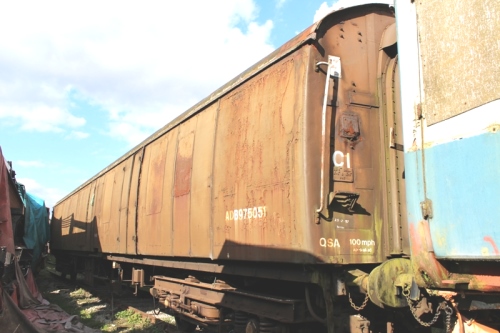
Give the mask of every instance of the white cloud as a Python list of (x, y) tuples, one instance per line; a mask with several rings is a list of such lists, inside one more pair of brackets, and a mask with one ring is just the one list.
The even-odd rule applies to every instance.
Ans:
[(25, 186), (27, 192), (45, 200), (45, 205), (48, 207), (53, 207), (56, 202), (62, 198), (65, 194), (59, 189), (54, 188), (50, 188), (43, 186), (36, 181), (32, 179), (28, 178), (17, 178), (17, 181)]
[(36, 161), (32, 161), (18, 160), (19, 161), (14, 161), (14, 167), (18, 165), (22, 167), (34, 167), (38, 168), (46, 166), (45, 165), (43, 162), (35, 160)]
[(4, 119), (18, 126), (22, 129), (27, 131), (48, 132), (63, 132), (63, 128), (67, 127), (74, 128), (82, 126), (87, 122), (83, 117), (76, 117), (66, 110), (56, 106), (52, 106), (41, 104), (36, 105), (23, 102), (15, 103), (14, 101), (8, 102), (2, 101), (4, 102), (0, 102), (0, 119)]
[(341, 9), (369, 3), (378, 3), (387, 4), (394, 7), (394, 0), (334, 0), (330, 6), (326, 1), (322, 3), (316, 12), (314, 16), (313, 22), (317, 22), (331, 12)]
[(1, 121), (16, 119), (18, 125), (27, 130), (61, 132), (68, 136), (79, 135), (72, 131), (85, 125), (83, 116), (75, 116), (68, 109), (72, 102), (69, 97), (69, 91), (76, 91), (84, 100), (109, 112), (111, 134), (135, 144), (138, 139), (158, 128), (273, 50), (269, 40), (273, 24), (270, 20), (261, 25), (255, 21), (257, 10), (253, 0), (195, 0), (188, 2), (146, 1), (97, 1), (71, 2), (64, 0), (5, 2), (0, 5), (0, 31), (9, 31), (0, 35), (0, 117)]
[(64, 138), (69, 139), (74, 139), (79, 140), (84, 139), (88, 137), (89, 137), (89, 133), (78, 131), (72, 131)]
[(276, 8), (280, 8), (283, 7), (283, 6), (287, 0), (276, 0)]
[(318, 21), (324, 17), (334, 9), (326, 3), (328, 2), (323, 2), (317, 10), (314, 16), (313, 21), (313, 22), (317, 22)]

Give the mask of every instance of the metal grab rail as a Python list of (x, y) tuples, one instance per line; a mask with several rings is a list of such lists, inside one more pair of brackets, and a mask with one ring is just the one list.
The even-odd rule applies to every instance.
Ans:
[[(330, 79), (331, 76), (341, 78), (341, 64), (340, 57), (332, 56), (328, 55), (328, 62), (318, 62), (316, 65), (317, 70), (320, 65), (327, 65), (327, 71), (325, 83), (324, 99), (323, 103), (322, 114), (322, 137), (321, 160), (320, 183), (320, 207), (315, 212), (319, 214), (323, 210), (324, 204), (324, 176), (325, 170), (324, 162), (325, 164), (326, 144), (326, 119), (328, 99), (328, 95)], [(315, 223), (319, 224), (319, 215)]]

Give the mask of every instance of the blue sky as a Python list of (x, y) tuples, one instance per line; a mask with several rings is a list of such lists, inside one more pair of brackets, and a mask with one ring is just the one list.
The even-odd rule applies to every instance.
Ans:
[(359, 0), (194, 0), (187, 2), (159, 1), (46, 1), (4, 1), (0, 7), (0, 145), (6, 160), (12, 161), (19, 181), (25, 184), (29, 192), (45, 199), (49, 207), (175, 117), (307, 27), (334, 6), (355, 2)]

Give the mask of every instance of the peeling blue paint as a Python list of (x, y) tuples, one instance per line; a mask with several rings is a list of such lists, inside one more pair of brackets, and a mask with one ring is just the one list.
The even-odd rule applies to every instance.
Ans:
[[(489, 132), (483, 134), (425, 148), (425, 177), (427, 198), (433, 201), (433, 217), (429, 222), (434, 252), (438, 258), (456, 258), (471, 259), (476, 258), (487, 259), (500, 258), (500, 186), (500, 134)], [(420, 206), (420, 202), (424, 199), (424, 186), (422, 176), (422, 150), (411, 152), (406, 152), (405, 158), (408, 211), (410, 222), (416, 222), (422, 219)]]

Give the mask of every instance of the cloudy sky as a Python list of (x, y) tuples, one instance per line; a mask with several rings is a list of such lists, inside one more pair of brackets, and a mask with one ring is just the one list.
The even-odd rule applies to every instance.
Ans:
[(12, 161), (19, 181), (25, 184), (29, 192), (45, 199), (48, 206), (52, 206), (60, 199), (165, 124), (304, 29), (333, 9), (351, 4), (359, 0), (210, 0), (172, 1), (70, 1), (64, 0), (26, 1), (2, 1), (0, 5), (0, 145), (6, 159)]

